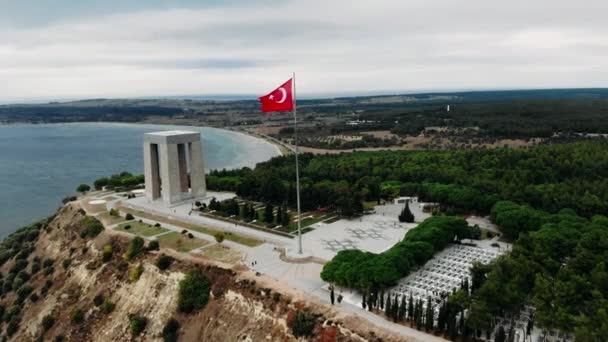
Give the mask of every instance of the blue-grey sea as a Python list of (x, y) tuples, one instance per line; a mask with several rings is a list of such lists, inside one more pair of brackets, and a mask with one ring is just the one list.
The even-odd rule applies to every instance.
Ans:
[(258, 162), (267, 160), (280, 153), (275, 146), (267, 142), (242, 134), (215, 128), (111, 123), (71, 123), (67, 124), (36, 124), (0, 125), (0, 238), (4, 237), (16, 229), (53, 213), (61, 204), (61, 199), (74, 193), (78, 184), (83, 183), (91, 184), (95, 179), (124, 171), (139, 174), (143, 173), (142, 148), (144, 133), (165, 130), (181, 129), (201, 132), (205, 166), (207, 170), (247, 166), (252, 167)]

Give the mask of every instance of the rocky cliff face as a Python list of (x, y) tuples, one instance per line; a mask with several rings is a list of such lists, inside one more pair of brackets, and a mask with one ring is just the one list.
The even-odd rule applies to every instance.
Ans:
[[(398, 341), (397, 337), (383, 336), (355, 320), (351, 323), (339, 322), (329, 307), (306, 299), (302, 294), (276, 292), (271, 280), (258, 277), (243, 269), (222, 267), (209, 261), (193, 259), (187, 255), (173, 254), (175, 260), (167, 270), (161, 270), (154, 264), (161, 253), (171, 254), (171, 251), (148, 251), (127, 262), (122, 258), (131, 238), (104, 231), (94, 237), (87, 230), (91, 223), (77, 203), (70, 203), (58, 211), (56, 216), (8, 239), (0, 247), (0, 255), (5, 261), (0, 270), (3, 276), (0, 315), (3, 319), (2, 338), (17, 341), (132, 341), (163, 341), (163, 329), (171, 318), (180, 324), (176, 334), (179, 341), (287, 341), (298, 340), (293, 334), (293, 326), (299, 314), (306, 311), (315, 323), (311, 335), (299, 339), (314, 341)], [(209, 302), (203, 309), (187, 314), (178, 312), (177, 306), (180, 281), (184, 278), (184, 272), (196, 267), (200, 269), (211, 285)], [(134, 335), (130, 317), (144, 317), (147, 323), (142, 332)], [(139, 267), (139, 278), (133, 275), (133, 270)]]

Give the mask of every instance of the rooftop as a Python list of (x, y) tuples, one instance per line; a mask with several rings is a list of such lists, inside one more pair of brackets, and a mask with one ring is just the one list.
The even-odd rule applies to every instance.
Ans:
[(197, 134), (197, 132), (189, 131), (177, 130), (174, 130), (170, 131), (164, 131), (147, 133), (145, 133), (149, 135), (166, 136), (176, 136), (180, 135)]

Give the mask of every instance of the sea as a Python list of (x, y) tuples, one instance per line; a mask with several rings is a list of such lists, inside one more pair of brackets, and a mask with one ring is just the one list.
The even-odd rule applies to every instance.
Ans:
[(185, 130), (201, 132), (205, 169), (230, 169), (244, 167), (255, 167), (256, 163), (265, 161), (281, 153), (273, 144), (238, 132), (206, 127), (111, 123), (64, 123), (62, 124), (22, 124), (0, 125), (0, 239), (19, 228), (53, 214), (61, 204), (62, 198), (75, 194), (76, 187), (81, 183), (92, 184), (96, 179), (125, 171), (135, 174), (143, 174), (142, 150), (144, 133), (167, 130)]

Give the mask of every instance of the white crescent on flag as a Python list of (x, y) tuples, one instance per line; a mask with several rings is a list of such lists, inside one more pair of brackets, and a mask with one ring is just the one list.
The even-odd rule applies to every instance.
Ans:
[(282, 103), (286, 100), (287, 96), (287, 94), (286, 90), (282, 87), (281, 86), (278, 90), (282, 93), (282, 98), (278, 101), (275, 102), (281, 104)]

